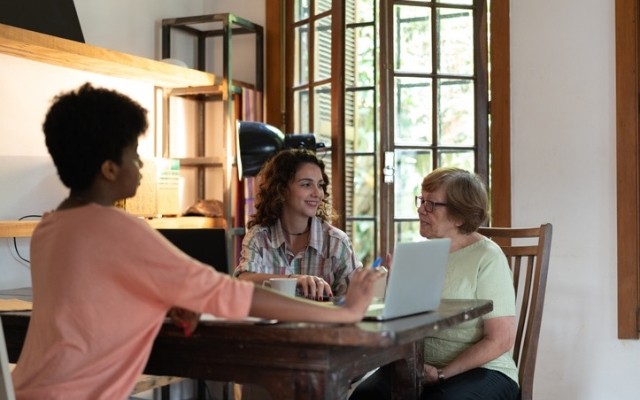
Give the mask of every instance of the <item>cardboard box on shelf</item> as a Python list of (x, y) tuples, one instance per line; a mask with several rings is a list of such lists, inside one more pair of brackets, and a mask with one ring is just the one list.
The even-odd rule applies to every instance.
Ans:
[(143, 176), (135, 196), (124, 201), (124, 209), (132, 214), (145, 217), (176, 216), (180, 215), (179, 204), (179, 191), (180, 165), (179, 160), (173, 159), (155, 158), (143, 160), (144, 165), (141, 171), (142, 176)]

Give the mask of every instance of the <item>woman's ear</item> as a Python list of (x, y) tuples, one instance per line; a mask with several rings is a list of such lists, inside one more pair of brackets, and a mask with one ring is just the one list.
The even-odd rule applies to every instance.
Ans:
[(111, 160), (107, 160), (102, 163), (100, 171), (101, 171), (101, 174), (106, 180), (111, 181), (115, 181), (120, 167), (118, 164)]
[(449, 215), (448, 220), (450, 221), (457, 227), (455, 228), (460, 228), (465, 222), (463, 218), (450, 216)]

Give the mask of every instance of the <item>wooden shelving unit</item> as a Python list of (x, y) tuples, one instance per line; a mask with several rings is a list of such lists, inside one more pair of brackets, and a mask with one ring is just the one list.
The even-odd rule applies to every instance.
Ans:
[(2, 24), (0, 24), (0, 53), (55, 65), (107, 75), (152, 83), (157, 86), (166, 87), (178, 87), (214, 85), (216, 78), (213, 74), (198, 70), (181, 67), (166, 63), (98, 47), (52, 36)]
[[(58, 66), (116, 77), (151, 83), (166, 90), (175, 90), (179, 93), (189, 93), (194, 90), (208, 92), (220, 91), (220, 86), (216, 84), (216, 75), (203, 71), (186, 68), (162, 62), (52, 36), (7, 25), (0, 24), (0, 54), (13, 56)], [(226, 228), (227, 222), (222, 218), (192, 217), (183, 217), (179, 218), (163, 218), (146, 220), (155, 228)], [(0, 222), (0, 238), (15, 237), (30, 237), (38, 221), (28, 221), (8, 220)], [(222, 166), (224, 161), (216, 158), (185, 160), (185, 164), (200, 163)]]
[[(172, 58), (172, 30), (194, 37), (197, 51), (196, 68), (205, 71), (208, 59), (213, 59), (212, 54), (207, 59), (206, 46), (208, 38), (219, 38), (222, 44), (215, 52), (222, 64), (222, 73), (215, 85), (210, 86), (175, 88), (165, 91), (165, 118), (164, 125), (168, 132), (163, 143), (163, 157), (173, 157), (170, 145), (170, 124), (169, 119), (170, 99), (178, 97), (195, 100), (197, 104), (196, 129), (192, 132), (196, 146), (193, 156), (186, 158), (180, 158), (182, 168), (195, 168), (197, 175), (197, 200), (205, 199), (206, 187), (212, 183), (205, 179), (205, 171), (210, 168), (223, 168), (222, 186), (223, 192), (223, 202), (227, 219), (227, 258), (234, 265), (238, 255), (239, 236), (244, 233), (244, 227), (234, 225), (234, 217), (237, 211), (236, 197), (238, 184), (234, 175), (237, 157), (235, 124), (238, 116), (234, 114), (234, 96), (242, 94), (240, 84), (233, 79), (232, 57), (233, 37), (239, 35), (251, 35), (255, 41), (255, 82), (253, 89), (263, 92), (264, 58), (263, 54), (264, 34), (263, 27), (233, 14), (224, 13), (197, 16), (165, 19), (162, 22), (162, 58)], [(205, 110), (208, 102), (222, 102), (222, 116), (219, 122), (220, 130), (215, 132), (222, 135), (222, 145), (224, 153), (218, 164), (206, 154), (205, 145), (208, 139), (205, 129), (211, 117)]]
[[(154, 229), (190, 229), (213, 228), (226, 228), (226, 222), (224, 218), (216, 218), (191, 216), (189, 217), (161, 218), (145, 219)], [(0, 220), (0, 238), (25, 237), (31, 237), (38, 221)]]
[(6, 221), (0, 221), (0, 238), (23, 237), (31, 237), (32, 233), (36, 226), (38, 221), (28, 221), (8, 220)]

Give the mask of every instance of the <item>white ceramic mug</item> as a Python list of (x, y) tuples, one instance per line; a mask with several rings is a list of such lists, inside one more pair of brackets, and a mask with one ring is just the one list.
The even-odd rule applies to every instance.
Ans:
[(297, 278), (288, 278), (285, 277), (281, 278), (271, 278), (263, 282), (263, 286), (271, 287), (271, 288), (279, 291), (291, 297), (295, 297), (297, 282)]

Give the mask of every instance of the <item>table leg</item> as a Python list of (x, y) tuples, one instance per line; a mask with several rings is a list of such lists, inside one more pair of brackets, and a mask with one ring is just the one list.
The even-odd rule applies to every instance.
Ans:
[(298, 372), (283, 379), (278, 378), (261, 380), (259, 384), (267, 390), (273, 399), (284, 400), (347, 400), (348, 396), (349, 380), (343, 376), (340, 372)]
[(422, 391), (423, 379), (422, 374), (422, 370), (424, 362), (423, 345), (422, 339), (409, 345), (408, 353), (409, 355), (406, 359), (396, 361), (381, 368), (390, 369), (389, 373), (392, 378), (392, 400), (419, 399)]

